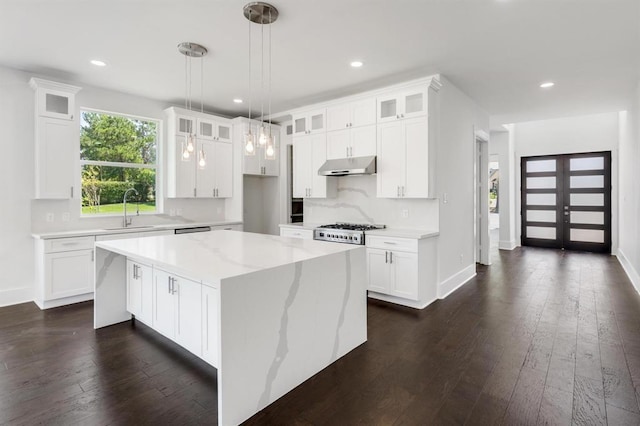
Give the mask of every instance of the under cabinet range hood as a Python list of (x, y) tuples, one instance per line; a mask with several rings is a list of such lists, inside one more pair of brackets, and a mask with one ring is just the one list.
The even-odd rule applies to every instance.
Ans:
[(370, 175), (376, 173), (376, 156), (366, 156), (364, 157), (353, 157), (327, 160), (318, 171), (318, 175), (325, 176), (336, 176), (359, 175)]

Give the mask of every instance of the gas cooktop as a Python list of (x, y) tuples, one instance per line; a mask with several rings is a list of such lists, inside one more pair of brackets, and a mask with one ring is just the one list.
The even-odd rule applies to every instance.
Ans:
[(319, 240), (345, 243), (361, 245), (365, 245), (365, 232), (368, 231), (380, 229), (385, 229), (384, 225), (359, 224), (345, 223), (336, 223), (334, 224), (323, 225), (314, 230), (314, 239)]

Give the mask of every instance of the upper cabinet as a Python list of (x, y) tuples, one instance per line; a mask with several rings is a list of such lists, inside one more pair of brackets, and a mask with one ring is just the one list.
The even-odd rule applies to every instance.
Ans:
[(308, 134), (326, 132), (326, 109), (318, 109), (294, 115), (293, 118), (293, 135), (296, 136)]
[[(232, 198), (233, 166), (232, 125), (230, 120), (224, 118), (198, 112), (173, 107), (165, 110), (168, 126), (167, 197), (172, 198)], [(190, 143), (193, 149), (185, 155), (185, 149)]]
[(75, 187), (75, 173), (78, 169), (79, 153), (79, 121), (76, 115), (75, 106), (75, 96), (82, 88), (36, 78), (32, 78), (29, 84), (35, 91), (35, 190), (35, 199), (70, 199), (79, 197), (80, 190)]
[(327, 123), (327, 131), (334, 131), (363, 126), (372, 125), (376, 125), (376, 98), (373, 97), (327, 107), (326, 113)]
[(428, 115), (428, 85), (420, 85), (415, 88), (409, 90), (395, 91), (378, 97), (378, 109), (377, 122), (382, 123), (401, 119), (412, 118), (420, 116)]
[[(279, 176), (280, 140), (280, 126), (275, 125), (271, 125), (271, 133), (274, 140), (273, 152), (269, 151), (267, 145), (256, 144), (253, 152), (250, 153), (245, 150), (243, 145), (243, 174), (247, 175), (270, 176)], [(238, 127), (243, 141), (249, 127), (249, 120), (244, 120)], [(252, 121), (252, 134), (257, 137), (260, 122)]]

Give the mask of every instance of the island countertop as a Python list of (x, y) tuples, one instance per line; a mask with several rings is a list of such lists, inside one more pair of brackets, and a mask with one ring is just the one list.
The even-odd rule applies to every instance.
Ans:
[(172, 235), (109, 241), (96, 242), (96, 246), (129, 257), (149, 262), (167, 269), (172, 272), (208, 283), (215, 284), (224, 279), (333, 254), (354, 250), (363, 247), (344, 244), (291, 238), (252, 233), (224, 230), (219, 231), (177, 235)]

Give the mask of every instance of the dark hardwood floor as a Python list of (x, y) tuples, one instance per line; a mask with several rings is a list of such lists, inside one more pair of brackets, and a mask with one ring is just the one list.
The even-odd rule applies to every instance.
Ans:
[[(249, 420), (247, 424), (352, 425), (497, 424), (640, 425), (640, 300), (614, 256), (525, 248), (494, 253), (492, 267), (478, 267), (478, 276), (454, 294), (419, 311), (370, 300), (368, 341)], [(121, 324), (97, 331), (92, 330), (92, 303), (85, 303), (42, 312), (32, 303), (0, 309), (0, 424), (23, 425), (41, 424), (160, 424), (164, 425), (213, 424), (216, 418), (216, 370), (142, 325)]]

